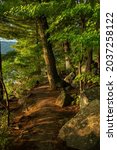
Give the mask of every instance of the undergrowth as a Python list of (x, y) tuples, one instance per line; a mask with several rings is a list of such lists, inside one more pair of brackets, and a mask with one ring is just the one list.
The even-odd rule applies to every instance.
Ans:
[(9, 135), (10, 133), (8, 127), (7, 116), (7, 112), (2, 110), (0, 112), (0, 150), (8, 150), (7, 144), (8, 146), (9, 143)]

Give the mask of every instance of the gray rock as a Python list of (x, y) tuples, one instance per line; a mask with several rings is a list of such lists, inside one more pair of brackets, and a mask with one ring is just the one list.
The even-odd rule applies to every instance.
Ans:
[(55, 104), (60, 107), (63, 107), (71, 105), (71, 104), (74, 99), (68, 94), (67, 94), (65, 90), (62, 90), (60, 94), (56, 100)]
[(58, 137), (64, 141), (66, 141), (67, 146), (70, 147), (81, 150), (92, 150), (97, 149), (97, 144), (99, 147), (100, 131), (100, 114), (99, 107), (100, 109), (99, 101), (97, 100), (95, 100), (91, 102), (90, 101), (89, 105), (84, 108), (80, 110), (80, 112), (76, 114), (76, 116), (69, 121), (63, 126), (59, 132), (59, 133)]

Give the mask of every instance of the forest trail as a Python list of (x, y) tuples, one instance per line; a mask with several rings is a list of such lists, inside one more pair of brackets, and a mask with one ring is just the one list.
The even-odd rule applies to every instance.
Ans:
[(32, 90), (27, 102), (28, 108), (23, 108), (23, 106), (18, 109), (15, 109), (13, 112), (14, 120), (12, 124), (13, 127), (11, 129), (13, 138), (12, 143), (13, 141), (13, 145), (11, 147), (12, 150), (61, 150), (71, 150), (70, 148), (66, 147), (65, 143), (58, 139), (58, 133), (60, 129), (65, 123), (68, 120), (73, 116), (75, 115), (78, 108), (74, 106), (67, 107), (65, 108), (61, 108), (55, 105), (56, 98), (57, 98), (60, 93), (59, 91), (52, 91), (50, 90), (48, 85), (42, 85), (44, 86), (37, 87)]

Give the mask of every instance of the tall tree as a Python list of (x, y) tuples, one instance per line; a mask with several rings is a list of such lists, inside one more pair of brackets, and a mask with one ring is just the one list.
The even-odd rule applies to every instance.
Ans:
[(63, 42), (63, 47), (65, 55), (65, 66), (66, 70), (69, 70), (71, 67), (70, 59), (68, 54), (70, 51), (70, 42), (69, 44), (68, 40), (67, 40)]
[(88, 51), (86, 65), (86, 72), (91, 72), (91, 65), (93, 61), (93, 49), (90, 48)]
[[(47, 70), (49, 84), (50, 84), (51, 89), (55, 89), (57, 85), (57, 83), (61, 83), (59, 85), (62, 83), (60, 78), (57, 72), (56, 65), (56, 63), (52, 48), (52, 43), (49, 41), (50, 35), (51, 34), (47, 33), (48, 28), (47, 15), (46, 17), (47, 9), (48, 11), (52, 6), (53, 8), (53, 2), (42, 2), (44, 1), (34, 2), (26, 1), (26, 3), (21, 3), (21, 5), (11, 9), (10, 13), (15, 17), (16, 15), (20, 20), (27, 19), (29, 20), (29, 22), (36, 20), (36, 31), (38, 26), (39, 27), (38, 31), (35, 33), (38, 33), (40, 38), (40, 42), (42, 47), (43, 55), (44, 53), (44, 58)], [(47, 8), (48, 5), (50, 8)], [(17, 18), (17, 22), (19, 22), (18, 20)], [(16, 25), (15, 25), (16, 27), (18, 26)]]
[(48, 25), (47, 20), (45, 15), (41, 15), (43, 16), (40, 16), (38, 21), (39, 25), (39, 33), (41, 40), (42, 48), (43, 52), (46, 65), (47, 69), (48, 80), (50, 85), (51, 89), (55, 89), (57, 85), (57, 82), (60, 82), (61, 80), (57, 72), (55, 59), (52, 48), (52, 45), (49, 40), (50, 36), (50, 34), (45, 32), (48, 30)]
[[(30, 39), (35, 38), (37, 42), (36, 43), (40, 45), (43, 53), (46, 66), (47, 70), (48, 78), (51, 88), (56, 88), (58, 82), (62, 83), (60, 78), (57, 72), (55, 58), (54, 54), (57, 54), (56, 50), (54, 46), (58, 43), (64, 43), (64, 49), (69, 49), (69, 45), (64, 42), (68, 40), (70, 45), (71, 51), (70, 50), (71, 62), (75, 62), (75, 66), (77, 67), (80, 61), (80, 65), (86, 64), (86, 59), (82, 59), (82, 57), (86, 57), (87, 53), (87, 66), (91, 66), (89, 62), (88, 63), (89, 58), (92, 58), (92, 51), (89, 56), (90, 49), (93, 49), (94, 53), (96, 43), (98, 43), (99, 29), (95, 30), (96, 28), (97, 16), (96, 14), (99, 7), (96, 0), (96, 5), (90, 4), (90, 0), (73, 1), (71, 0), (62, 1), (62, 0), (58, 4), (58, 0), (55, 1), (51, 0), (44, 1), (38, 0), (33, 1), (29, 0), (23, 0), (18, 2), (18, 6), (14, 0), (15, 4), (11, 6), (10, 12), (8, 8), (9, 13), (4, 13), (5, 17), (6, 17), (7, 23), (5, 23), (5, 29), (9, 28), (8, 32), (10, 36), (19, 38), (20, 40), (24, 35), (27, 40)], [(5, 35), (5, 30), (4, 29), (2, 33), (0, 30), (1, 35)], [(61, 46), (61, 53), (63, 56), (62, 48)], [(2, 28), (4, 25), (2, 22)]]
[(72, 46), (71, 47), (71, 52), (73, 52), (72, 57), (73, 55), (72, 60), (75, 60), (75, 65), (76, 63), (78, 67), (79, 65), (79, 76), (82, 76), (81, 69), (80, 71), (81, 65), (85, 65), (87, 71), (91, 72), (91, 66), (94, 53), (95, 52), (97, 51), (97, 46), (99, 49), (99, 5), (97, 1), (94, 3), (87, 0), (78, 0), (75, 5), (71, 5), (71, 7), (66, 7), (66, 9), (61, 12), (60, 13), (53, 22), (51, 26), (50, 25), (50, 29), (52, 32), (52, 37), (54, 41), (64, 39), (62, 40), (69, 39), (70, 42)]

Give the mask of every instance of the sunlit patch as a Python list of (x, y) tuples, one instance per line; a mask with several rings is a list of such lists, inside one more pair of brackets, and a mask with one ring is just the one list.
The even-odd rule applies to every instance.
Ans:
[(98, 115), (91, 115), (93, 116), (88, 116), (85, 122), (83, 123), (84, 127), (80, 129), (79, 128), (78, 135), (83, 136), (89, 135), (92, 131), (93, 132), (98, 136), (99, 136), (100, 131), (99, 133), (100, 125), (100, 119), (99, 121), (100, 116)]

